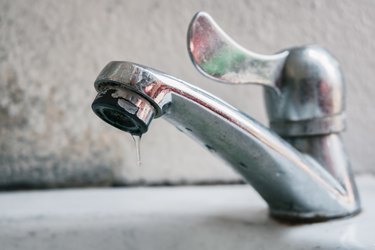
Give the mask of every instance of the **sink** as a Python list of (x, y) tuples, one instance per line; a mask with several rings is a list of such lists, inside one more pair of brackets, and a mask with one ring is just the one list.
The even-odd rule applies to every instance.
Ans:
[(0, 235), (1, 249), (82, 249), (122, 249), (174, 249), (288, 249), (375, 249), (375, 239), (373, 235), (375, 228), (375, 178), (369, 175), (357, 176), (359, 188), (363, 202), (363, 212), (355, 217), (312, 224), (293, 224), (279, 223), (269, 217), (266, 203), (247, 185), (190, 186), (174, 187), (96, 188), (56, 190), (4, 192), (0, 194)]

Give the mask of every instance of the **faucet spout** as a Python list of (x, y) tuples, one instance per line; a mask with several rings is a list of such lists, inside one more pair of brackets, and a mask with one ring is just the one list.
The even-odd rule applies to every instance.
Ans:
[(229, 163), (246, 181), (252, 185), (268, 204), (272, 216), (282, 219), (306, 221), (315, 221), (324, 220), (352, 215), (360, 211), (360, 207), (357, 189), (344, 151), (339, 133), (309, 136), (309, 140), (305, 140), (301, 137), (282, 138), (271, 130), (225, 102), (199, 88), (161, 72), (144, 66), (128, 62), (110, 62), (101, 72), (95, 82), (95, 87), (99, 94), (93, 104), (93, 109), (101, 118), (120, 129), (130, 133), (140, 134), (146, 132), (150, 123), (153, 118), (163, 117), (180, 130)]

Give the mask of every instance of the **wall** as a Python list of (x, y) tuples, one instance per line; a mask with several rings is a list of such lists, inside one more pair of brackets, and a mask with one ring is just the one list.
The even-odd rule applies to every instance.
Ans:
[(245, 111), (266, 124), (261, 89), (256, 86), (230, 86), (212, 82), (199, 75), (190, 62), (186, 49), (186, 31), (190, 20), (196, 11), (203, 10), (211, 14), (224, 29), (239, 43), (256, 52), (267, 54), (292, 46), (315, 43), (322, 45), (332, 52), (341, 64), (347, 80), (347, 106), (348, 128), (345, 138), (355, 172), (375, 172), (375, 158), (372, 147), (375, 143), (375, 136), (373, 132), (375, 99), (374, 68), (375, 36), (374, 19), (375, 3), (371, 1), (296, 1), (170, 1), (166, 0), (96, 1), (83, 0), (53, 1), (0, 0), (0, 188), (125, 184), (169, 182), (173, 183), (192, 182), (236, 181), (240, 178), (223, 163), (164, 121), (160, 119), (153, 121), (150, 130), (142, 139), (142, 166), (137, 168), (134, 145), (131, 137), (105, 124), (94, 115), (90, 107), (95, 94), (93, 83), (98, 73), (109, 61), (118, 60), (132, 61), (162, 70), (207, 90)]

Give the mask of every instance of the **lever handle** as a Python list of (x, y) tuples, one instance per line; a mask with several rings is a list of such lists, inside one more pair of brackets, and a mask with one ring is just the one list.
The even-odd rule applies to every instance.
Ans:
[(215, 22), (207, 13), (198, 12), (191, 21), (188, 32), (188, 50), (193, 63), (200, 72), (207, 77), (220, 82), (235, 84), (258, 84), (268, 87), (265, 91), (265, 100), (271, 128), (279, 134), (287, 136), (302, 136), (335, 133), (342, 131), (345, 126), (344, 108), (345, 84), (339, 65), (334, 57), (324, 49), (318, 46), (307, 46), (291, 48), (274, 55), (260, 55), (247, 50), (231, 39)]
[(198, 12), (193, 18), (190, 24), (188, 32), (188, 50), (193, 63), (201, 73), (210, 78), (220, 82), (235, 84), (258, 84), (277, 89), (275, 84), (279, 76), (289, 52), (285, 51), (274, 55), (261, 55), (247, 50), (231, 39), (216, 23), (206, 12)]

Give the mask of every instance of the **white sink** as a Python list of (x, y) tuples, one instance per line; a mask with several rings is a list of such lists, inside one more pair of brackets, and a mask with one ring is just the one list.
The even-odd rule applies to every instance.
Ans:
[(268, 217), (266, 205), (251, 187), (246, 185), (221, 186), (131, 188), (72, 189), (68, 190), (33, 191), (23, 192), (6, 192), (0, 194), (0, 249), (52, 249), (56, 250), (61, 249), (108, 249), (112, 250), (137, 249), (185, 250), (202, 249), (334, 249), (375, 249), (375, 178), (368, 176), (359, 176), (357, 180), (362, 198), (363, 212), (355, 217), (322, 223), (299, 225), (289, 225), (276, 222)]

